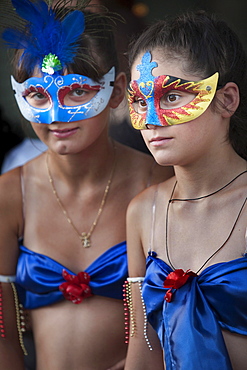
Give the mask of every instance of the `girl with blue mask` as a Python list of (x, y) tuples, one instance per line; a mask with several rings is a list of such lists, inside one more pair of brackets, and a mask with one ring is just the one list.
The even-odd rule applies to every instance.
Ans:
[(247, 321), (247, 173), (247, 126), (246, 107), (247, 89), (246, 58), (243, 48), (234, 32), (225, 23), (203, 12), (192, 12), (172, 19), (157, 22), (145, 31), (131, 46), (129, 55), (130, 59), (131, 79), (128, 90), (129, 108), (133, 127), (140, 130), (147, 146), (157, 162), (162, 165), (174, 165), (175, 176), (163, 183), (148, 188), (132, 201), (127, 212), (127, 235), (129, 274), (127, 287), (129, 308), (131, 313), (129, 343), (126, 370), (184, 370), (207, 369), (242, 370), (246, 369)]
[(24, 165), (2, 175), (0, 179), (0, 261), (0, 316), (0, 347), (1, 367), (7, 369), (24, 369), (25, 339), (22, 335), (24, 328), (24, 317), (28, 312), (34, 339), (37, 369), (72, 369), (123, 369), (127, 348), (124, 329), (124, 303), (122, 299), (122, 289), (128, 273), (127, 269), (125, 219), (127, 207), (131, 199), (151, 183), (162, 181), (170, 176), (171, 171), (155, 165), (152, 157), (117, 143), (108, 136), (108, 126), (111, 110), (117, 108), (124, 98), (126, 86), (125, 73), (119, 72), (113, 34), (114, 16), (103, 9), (96, 13), (90, 12), (89, 1), (59, 1), (52, 7), (42, 0), (33, 1), (25, 0), (4, 0), (1, 4), (1, 22), (6, 22), (3, 38), (8, 46), (16, 50), (13, 62), (14, 69), (11, 81), (17, 103), (23, 116), (29, 121), (38, 137), (47, 145), (47, 151)]

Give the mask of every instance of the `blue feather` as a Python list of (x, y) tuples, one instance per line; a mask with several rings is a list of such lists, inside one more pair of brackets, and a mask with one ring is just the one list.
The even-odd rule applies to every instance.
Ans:
[(81, 35), (85, 28), (85, 24), (84, 17), (83, 13), (79, 11), (72, 11), (74, 12), (68, 14), (64, 19), (62, 22), (62, 28), (65, 35), (65, 41), (66, 43), (71, 42), (69, 43), (75, 42), (77, 38)]
[(73, 12), (67, 15), (64, 19), (61, 24), (62, 28), (62, 32), (63, 38), (61, 41), (61, 48), (59, 53), (61, 54), (61, 59), (65, 57), (65, 59), (72, 61), (74, 56), (76, 52), (76, 48), (75, 46), (76, 42), (85, 29), (85, 25), (84, 16), (82, 12), (78, 11), (73, 11)]
[(22, 59), (30, 72), (37, 64), (41, 65), (44, 57), (50, 53), (55, 54), (58, 58), (63, 66), (72, 62), (77, 50), (77, 42), (80, 36), (83, 32), (85, 28), (84, 14), (80, 11), (75, 10), (70, 13), (61, 21), (57, 19), (53, 10), (42, 0), (36, 0), (35, 4), (28, 0), (12, 0), (12, 3), (18, 15), (27, 21), (27, 34), (24, 30), (12, 29), (10, 28), (5, 30), (2, 37), (11, 48), (24, 49)]
[(28, 40), (27, 40), (24, 38), (20, 39), (20, 31), (13, 29), (8, 29), (4, 31), (2, 36), (6, 44), (11, 48), (25, 49), (28, 48), (29, 44)]
[(39, 17), (39, 13), (42, 14), (48, 13), (48, 5), (43, 1), (38, 0), (36, 3), (33, 3), (28, 0), (12, 0), (12, 4), (14, 7), (17, 13), (21, 18), (25, 19), (30, 22), (31, 22), (35, 21), (33, 20)]

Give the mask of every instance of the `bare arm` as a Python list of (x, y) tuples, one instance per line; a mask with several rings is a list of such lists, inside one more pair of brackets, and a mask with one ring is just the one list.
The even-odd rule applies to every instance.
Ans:
[[(142, 297), (140, 291), (140, 283), (130, 283), (131, 295), (131, 302), (133, 309), (133, 314), (129, 330), (130, 334), (128, 350), (125, 370), (164, 370), (163, 353), (156, 333), (149, 324), (145, 327), (145, 313), (143, 306)], [(139, 230), (141, 230), (141, 214), (145, 213), (145, 209), (143, 210), (134, 199), (131, 203), (128, 209), (127, 216), (127, 238), (128, 252), (129, 274), (130, 277), (144, 277), (146, 268), (145, 263), (146, 258), (142, 247), (141, 238)], [(145, 333), (147, 328), (147, 338), (146, 340)], [(149, 349), (151, 345), (152, 350)]]
[[(16, 170), (8, 174), (0, 176), (0, 275), (15, 275), (18, 255), (18, 238), (20, 231), (22, 215), (22, 208), (19, 175), (19, 170)], [(24, 369), (23, 351), (20, 345), (19, 334), (17, 328), (17, 316), (15, 300), (11, 283), (1, 282), (2, 310), (3, 323), (2, 334), (0, 337), (0, 362), (3, 369), (19, 370)]]

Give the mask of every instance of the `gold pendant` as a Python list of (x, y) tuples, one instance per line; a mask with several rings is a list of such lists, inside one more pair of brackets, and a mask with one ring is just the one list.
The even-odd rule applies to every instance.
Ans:
[(82, 245), (85, 248), (89, 248), (91, 246), (90, 237), (87, 233), (83, 232), (80, 237)]

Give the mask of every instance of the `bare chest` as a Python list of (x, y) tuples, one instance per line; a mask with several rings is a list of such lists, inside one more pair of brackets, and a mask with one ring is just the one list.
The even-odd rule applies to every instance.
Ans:
[(169, 210), (165, 209), (157, 214), (151, 235), (149, 239), (154, 241), (152, 243), (152, 249), (156, 251), (161, 258), (174, 268), (190, 269), (196, 272), (212, 264), (220, 262), (225, 262), (236, 258), (240, 258), (246, 249), (246, 240), (245, 236), (247, 223), (247, 209), (243, 198), (236, 205), (229, 204), (222, 208), (215, 205), (205, 205), (183, 204), (182, 206), (177, 204), (170, 204)]

